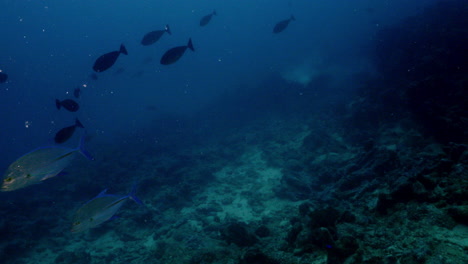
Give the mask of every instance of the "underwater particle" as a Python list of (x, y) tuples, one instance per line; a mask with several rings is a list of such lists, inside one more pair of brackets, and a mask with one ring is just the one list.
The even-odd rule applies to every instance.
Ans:
[(95, 62), (93, 66), (93, 70), (96, 72), (102, 72), (108, 69), (112, 66), (113, 66), (117, 59), (121, 53), (128, 55), (128, 53), (124, 45), (122, 43), (118, 51), (114, 51), (101, 55)]
[(30, 121), (25, 121), (25, 128), (29, 128), (31, 126), (32, 122)]
[(209, 14), (202, 17), (199, 24), (201, 25), (199, 26), (203, 26), (202, 27), (207, 25), (211, 20), (213, 16), (213, 15), (217, 15), (216, 11), (214, 10), (213, 12)]
[(277, 23), (274, 28), (273, 31), (273, 33), (279, 33), (285, 30), (288, 26), (291, 21), (295, 21), (296, 20), (294, 16), (292, 14), (291, 17), (289, 19), (283, 20)]
[(166, 32), (170, 35), (172, 34), (170, 29), (168, 24), (167, 24), (163, 30), (158, 30), (152, 31), (144, 35), (143, 39), (141, 40), (141, 44), (144, 46), (148, 46), (155, 43), (156, 42), (160, 39), (165, 32)]
[(180, 46), (172, 48), (165, 52), (160, 61), (161, 65), (168, 65), (174, 63), (180, 59), (185, 52), (187, 48), (188, 48), (193, 51), (194, 51), (194, 49), (191, 38), (190, 38), (187, 45), (185, 46)]

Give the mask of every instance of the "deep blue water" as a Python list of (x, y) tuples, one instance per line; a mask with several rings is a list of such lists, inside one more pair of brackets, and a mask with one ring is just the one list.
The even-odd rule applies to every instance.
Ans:
[[(258, 130), (263, 129), (260, 120), (307, 120), (309, 115), (327, 114), (316, 125), (316, 129), (331, 129), (326, 121), (347, 115), (346, 109), (366, 80), (383, 76), (375, 64), (379, 31), (420, 13), (437, 0), (227, 0), (221, 1), (157, 0), (0, 0), (0, 20), (1, 36), (0, 71), (9, 74), (7, 83), (0, 83), (0, 171), (5, 171), (10, 164), (22, 155), (38, 147), (56, 145), (53, 138), (59, 130), (74, 123), (77, 117), (86, 128), (77, 128), (74, 134), (63, 146), (76, 147), (81, 136), (87, 136), (86, 145), (97, 161), (89, 162), (81, 157), (67, 169), (70, 175), (14, 193), (0, 193), (0, 199), (6, 200), (5, 211), (12, 212), (33, 209), (32, 218), (41, 213), (42, 201), (57, 201), (57, 211), (51, 207), (43, 207), (49, 217), (55, 212), (61, 213), (60, 224), (67, 222), (74, 209), (107, 187), (118, 186), (117, 192), (121, 195), (141, 178), (148, 180), (149, 175), (133, 175), (133, 171), (145, 171), (138, 166), (154, 157), (172, 156), (179, 147), (206, 143), (208, 138), (221, 138), (234, 130), (239, 131), (259, 120)], [(120, 54), (115, 64), (106, 72), (94, 73), (92, 67), (96, 59), (104, 53), (118, 50), (121, 43), (127, 47), (128, 55)], [(195, 52), (187, 49), (180, 60), (170, 65), (161, 65), (159, 61), (164, 52), (173, 47), (186, 45), (191, 37)], [(151, 46), (141, 46), (140, 41), (147, 32), (163, 29), (166, 24), (170, 26), (173, 35), (164, 34), (160, 40)], [(77, 112), (56, 109), (55, 99), (75, 99), (81, 107)], [(274, 24), (292, 16), (296, 17), (282, 33), (273, 34)], [(176, 164), (171, 172), (188, 168), (196, 162), (187, 156), (187, 160), (170, 161)], [(218, 14), (204, 27), (199, 26), (200, 18), (214, 11)], [(151, 187), (142, 186), (141, 193), (145, 202), (151, 201)], [(65, 196), (44, 198), (48, 193), (48, 186)], [(68, 228), (59, 228), (49, 221), (46, 227), (56, 233)], [(4, 223), (18, 220), (16, 215), (3, 216)], [(217, 148), (236, 149), (238, 141)], [(72, 97), (76, 87), (81, 88), (81, 98)], [(177, 185), (178, 179), (164, 179), (168, 185)], [(235, 154), (225, 152), (227, 165)], [(242, 143), (255, 141), (241, 135)], [(336, 112), (330, 111), (330, 105), (339, 108)], [(210, 180), (199, 179), (201, 186)], [(39, 197), (37, 204), (27, 204)], [(90, 75), (97, 74), (97, 81)]]
[[(351, 73), (373, 70), (365, 57), (370, 51), (370, 45), (376, 29), (418, 12), (433, 0), (403, 1), (228, 1), (54, 1), (6, 1), (1, 1), (2, 51), (0, 55), (0, 69), (9, 75), (9, 82), (1, 85), (1, 102), (2, 106), (0, 144), (3, 148), (0, 168), (4, 168), (18, 156), (36, 147), (53, 144), (53, 135), (62, 127), (73, 124), (74, 117), (79, 117), (89, 134), (97, 134), (100, 140), (111, 140), (115, 134), (133, 136), (138, 130), (147, 126), (155, 116), (170, 114), (207, 114), (196, 112), (216, 100), (223, 93), (243, 87), (254, 89), (267, 78), (293, 67), (309, 64), (313, 67), (326, 67), (338, 81)], [(99, 75), (99, 81), (89, 79), (94, 61), (104, 53), (116, 50), (122, 42), (127, 46), (129, 56), (121, 56), (111, 69)], [(174, 46), (185, 45), (191, 36), (196, 52), (188, 51), (180, 61), (170, 66), (159, 65), (159, 59), (164, 51)], [(73, 89), (82, 85), (81, 110), (74, 114), (55, 110), (54, 99), (72, 98)], [(162, 29), (166, 23), (170, 25), (174, 35), (164, 35), (155, 45), (145, 47), (138, 44), (144, 34), (152, 30)], [(274, 36), (271, 29), (278, 21), (289, 18), (292, 13), (297, 19), (283, 32)], [(201, 28), (198, 24), (200, 18), (214, 10), (218, 12), (209, 25)], [(351, 90), (354, 84), (349, 84), (346, 91), (339, 91), (340, 95)], [(121, 75), (114, 74), (119, 67), (125, 70)], [(75, 137), (67, 143), (74, 145), (78, 141)], [(342, 88), (329, 88), (331, 94)], [(153, 60), (146, 65), (143, 61), (147, 58)]]

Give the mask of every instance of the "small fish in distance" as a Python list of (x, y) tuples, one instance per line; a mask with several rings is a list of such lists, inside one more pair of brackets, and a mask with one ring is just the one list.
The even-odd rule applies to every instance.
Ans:
[(76, 129), (76, 127), (84, 128), (84, 127), (81, 122), (77, 119), (76, 119), (74, 125), (63, 128), (57, 132), (55, 136), (54, 141), (59, 144), (66, 142), (74, 133)]
[(193, 51), (194, 51), (194, 49), (191, 38), (190, 38), (187, 45), (185, 46), (180, 46), (172, 48), (165, 52), (160, 61), (161, 65), (168, 65), (174, 63), (180, 59), (185, 52), (187, 48), (188, 48)]
[(79, 98), (81, 94), (81, 89), (82, 88), (79, 87), (75, 88), (73, 93), (75, 98)]
[(117, 59), (121, 53), (128, 55), (128, 53), (124, 45), (122, 43), (118, 51), (113, 51), (100, 56), (95, 62), (93, 66), (93, 70), (96, 72), (102, 72), (108, 69), (112, 66), (113, 66)]
[(274, 28), (273, 31), (273, 33), (279, 33), (285, 30), (288, 26), (291, 21), (295, 21), (296, 20), (294, 16), (292, 14), (291, 17), (289, 19), (283, 20), (277, 23)]
[(79, 104), (75, 101), (71, 99), (66, 99), (61, 101), (57, 99), (56, 99), (55, 103), (58, 110), (59, 109), (62, 107), (66, 109), (71, 112), (75, 112), (79, 110)]
[(141, 41), (141, 44), (144, 46), (148, 46), (152, 44), (153, 44), (159, 40), (166, 31), (170, 36), (172, 34), (170, 29), (168, 24), (167, 24), (163, 30), (158, 30), (152, 31), (146, 34), (145, 35)]
[(92, 73), (88, 76), (93, 80), (98, 80), (98, 77), (96, 73)]
[(24, 155), (11, 164), (6, 171), (4, 175), (0, 191), (4, 192), (17, 190), (35, 184), (39, 183), (45, 180), (56, 176), (61, 173), (63, 169), (67, 166), (74, 157), (76, 153), (80, 153), (88, 159), (93, 160), (92, 156), (88, 153), (84, 147), (84, 137), (82, 137), (79, 146), (76, 148), (68, 148), (56, 146), (44, 147), (36, 149)]
[(213, 15), (217, 15), (216, 11), (214, 10), (212, 13), (205, 16), (201, 18), (200, 22), (200, 26), (202, 26), (202, 27), (207, 25), (211, 20)]
[(81, 232), (85, 231), (91, 228), (94, 228), (110, 219), (114, 217), (114, 216), (124, 203), (126, 201), (130, 199), (136, 202), (141, 205), (143, 205), (142, 201), (135, 196), (135, 185), (129, 195), (114, 195), (106, 193), (107, 189), (104, 190), (95, 197), (86, 203), (80, 208), (76, 212), (73, 218), (71, 231), (74, 233)]
[(0, 83), (5, 83), (7, 81), (8, 77), (8, 75), (0, 71)]

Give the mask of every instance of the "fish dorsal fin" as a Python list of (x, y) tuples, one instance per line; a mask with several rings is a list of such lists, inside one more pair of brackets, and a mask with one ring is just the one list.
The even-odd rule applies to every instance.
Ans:
[(107, 188), (105, 189), (99, 193), (97, 197), (100, 197), (105, 195), (107, 191)]
[(124, 53), (122, 54), (128, 55), (128, 53), (126, 47), (123, 45), (125, 44), (121, 44), (120, 48), (119, 53)]
[(193, 51), (195, 51), (193, 46), (191, 38), (190, 37), (187, 45), (187, 47)]

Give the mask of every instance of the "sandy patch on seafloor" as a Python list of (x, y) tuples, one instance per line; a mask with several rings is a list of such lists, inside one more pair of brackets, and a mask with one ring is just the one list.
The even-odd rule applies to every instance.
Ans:
[(282, 209), (291, 203), (277, 199), (272, 189), (281, 183), (282, 174), (279, 168), (268, 167), (263, 157), (263, 150), (256, 148), (252, 148), (242, 155), (237, 161), (227, 165), (214, 174), (216, 179), (200, 196), (204, 197), (199, 206), (215, 204), (220, 208), (215, 214), (223, 221), (227, 218), (232, 218), (247, 223), (259, 221), (264, 217), (274, 214)]

